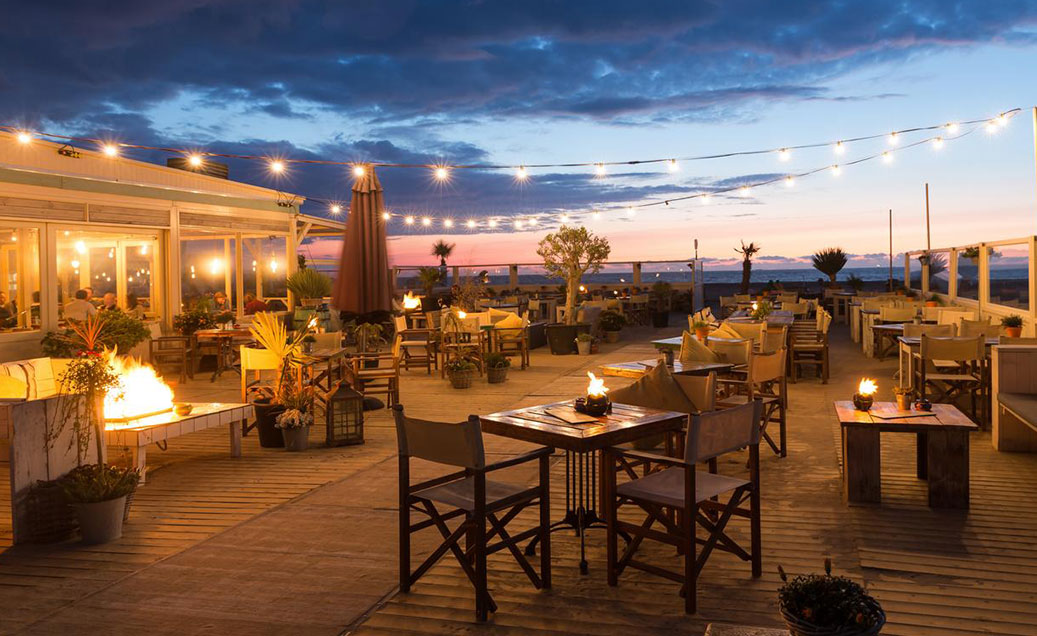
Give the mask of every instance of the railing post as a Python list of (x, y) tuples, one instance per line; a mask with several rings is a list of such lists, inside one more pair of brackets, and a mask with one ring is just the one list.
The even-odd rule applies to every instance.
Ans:
[(518, 265), (509, 265), (509, 287), (513, 289), (518, 287), (519, 283), (518, 272)]
[(451, 281), (453, 285), (460, 285), (460, 278), (459, 274), (460, 270), (460, 267), (456, 265), (451, 266), (452, 272), (452, 281)]
[(642, 264), (638, 262), (632, 263), (632, 281), (634, 286), (641, 286), (641, 272)]

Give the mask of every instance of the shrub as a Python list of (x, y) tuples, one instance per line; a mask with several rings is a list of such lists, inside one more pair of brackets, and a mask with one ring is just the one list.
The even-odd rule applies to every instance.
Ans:
[(825, 575), (813, 574), (797, 576), (790, 580), (779, 565), (779, 573), (784, 584), (779, 588), (779, 605), (784, 612), (794, 618), (820, 628), (833, 630), (843, 628), (868, 629), (883, 619), (879, 605), (860, 585), (850, 579), (831, 575), (831, 559), (825, 559)]
[(500, 353), (494, 353), (486, 354), (485, 359), (485, 363), (487, 367), (493, 369), (508, 368), (511, 364), (511, 360), (506, 356)]
[(1005, 327), (1014, 328), (1023, 327), (1023, 318), (1019, 315), (1013, 314), (1003, 317), (1001, 320), (1001, 325)]
[(173, 322), (173, 327), (176, 332), (184, 336), (188, 336), (193, 334), (198, 330), (214, 328), (216, 324), (211, 315), (204, 307), (200, 307), (187, 311), (174, 317)]
[(465, 358), (455, 358), (445, 363), (444, 367), (447, 372), (454, 372), (456, 373), (473, 371), (477, 368), (475, 363)]
[(59, 481), (67, 497), (74, 503), (94, 503), (112, 500), (129, 494), (135, 490), (140, 478), (139, 474), (135, 469), (117, 467), (105, 464), (91, 464), (77, 467)]
[(620, 331), (626, 324), (626, 318), (619, 312), (610, 310), (601, 312), (599, 319), (601, 328), (605, 331)]
[[(96, 314), (100, 327), (95, 347), (117, 349), (120, 353), (127, 353), (150, 336), (150, 332), (142, 321), (122, 312), (106, 311)], [(61, 332), (48, 332), (41, 341), (43, 354), (50, 357), (68, 358), (88, 348), (80, 335), (74, 329), (66, 329)]]
[(330, 278), (313, 268), (298, 269), (286, 279), (286, 285), (291, 292), (300, 298), (307, 299), (318, 299), (330, 295), (332, 283)]

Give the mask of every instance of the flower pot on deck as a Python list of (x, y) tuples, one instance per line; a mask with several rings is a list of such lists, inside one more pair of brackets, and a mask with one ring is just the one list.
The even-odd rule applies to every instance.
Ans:
[(487, 369), (487, 381), (491, 384), (502, 383), (506, 381), (507, 375), (508, 367), (491, 367)]
[(808, 621), (797, 617), (781, 609), (781, 615), (791, 636), (873, 636), (880, 633), (886, 621), (885, 613), (875, 602), (871, 607), (874, 618), (874, 623), (871, 627), (865, 628), (850, 627), (830, 628), (819, 627)]
[(83, 544), (94, 545), (107, 543), (122, 537), (122, 532), (127, 499), (125, 495), (111, 500), (93, 503), (77, 503), (73, 504), (79, 520), (79, 527)]
[(1021, 337), (1022, 327), (1004, 327), (1005, 331), (1007, 337), (1012, 338), (1017, 338)]
[(588, 323), (579, 323), (572, 325), (561, 323), (553, 323), (546, 326), (546, 333), (548, 344), (552, 354), (557, 355), (568, 355), (576, 352), (576, 347), (575, 342), (577, 334), (582, 333), (590, 333), (592, 326)]
[(618, 343), (620, 336), (620, 331), (604, 331), (605, 341), (608, 343)]
[(287, 428), (280, 429), (283, 441), (283, 445), (286, 451), (295, 452), (304, 451), (308, 449), (308, 436), (310, 427), (306, 426), (301, 427)]
[(695, 335), (698, 340), (703, 343), (707, 341), (710, 331), (711, 330), (707, 327), (703, 328), (695, 328)]
[(592, 342), (588, 340), (583, 341), (577, 340), (576, 344), (578, 353), (578, 355), (583, 356), (590, 355)]
[(448, 370), (447, 375), (450, 381), (451, 385), (454, 389), (466, 389), (471, 387), (473, 378), (475, 372), (470, 370), (460, 371), (452, 371)]
[(256, 429), (258, 433), (260, 447), (266, 448), (281, 448), (285, 446), (284, 438), (276, 424), (276, 417), (286, 410), (279, 404), (271, 404), (270, 398), (261, 398), (253, 401), (256, 418)]

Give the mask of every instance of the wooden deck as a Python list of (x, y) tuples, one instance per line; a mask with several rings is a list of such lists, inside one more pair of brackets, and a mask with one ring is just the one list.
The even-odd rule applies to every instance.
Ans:
[[(1037, 471), (1036, 455), (994, 453), (985, 432), (974, 435), (972, 449), (972, 508), (968, 513), (934, 512), (925, 506), (925, 485), (913, 477), (913, 445), (901, 435), (883, 438), (883, 506), (849, 508), (841, 503), (837, 427), (831, 402), (848, 397), (862, 374), (879, 378), (881, 392), (888, 392), (895, 362), (864, 359), (840, 333), (835, 338), (830, 385), (807, 381), (791, 386), (790, 455), (784, 460), (762, 452), (764, 576), (754, 581), (746, 564), (719, 552), (713, 555), (700, 580), (699, 615), (684, 617), (675, 584), (638, 573), (625, 574), (614, 589), (603, 581), (604, 537), (599, 529), (588, 533), (590, 575), (578, 575), (578, 544), (570, 534), (554, 534), (554, 590), (535, 592), (515, 563), (502, 553), (491, 558), (490, 586), (500, 607), (487, 626), (474, 625), (472, 590), (457, 565), (444, 559), (406, 595), (396, 594), (395, 438), (386, 411), (368, 415), (367, 445), (294, 454), (259, 448), (254, 434), (245, 438), (243, 458), (229, 458), (225, 430), (205, 431), (173, 440), (165, 452), (149, 448), (149, 483), (139, 491), (124, 539), (105, 546), (21, 546), (0, 552), (0, 633), (438, 634), (447, 633), (554, 634), (701, 633), (707, 621), (725, 621), (778, 626), (775, 598), (778, 563), (791, 573), (820, 569), (824, 556), (832, 556), (837, 570), (866, 583), (890, 615), (887, 634), (1034, 634), (1037, 617)], [(586, 385), (585, 372), (606, 361), (654, 358), (650, 329), (591, 358), (557, 357), (535, 350), (531, 370), (513, 370), (506, 385), (479, 384), (467, 392), (454, 392), (443, 379), (412, 370), (403, 382), (403, 404), (415, 416), (448, 419), (572, 397)], [(178, 390), (191, 399), (230, 399), (237, 391), (234, 377), (211, 386), (203, 377)], [(516, 441), (488, 439), (489, 452), (508, 455), (523, 447)], [(554, 510), (561, 510), (564, 466), (556, 465), (553, 474)], [(655, 549), (651, 561), (676, 564), (673, 553)], [(0, 520), (0, 547), (10, 540), (8, 522)], [(510, 478), (522, 482), (532, 475), (519, 471)], [(610, 387), (630, 380), (609, 377)], [(739, 470), (734, 458), (722, 469)], [(0, 493), (8, 488), (3, 470)]]

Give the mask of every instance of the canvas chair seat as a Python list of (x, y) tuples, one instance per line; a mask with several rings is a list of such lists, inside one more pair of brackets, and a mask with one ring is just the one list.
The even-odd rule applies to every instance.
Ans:
[[(668, 468), (617, 486), (617, 492), (619, 496), (682, 509), (684, 502), (685, 470), (677, 468)], [(750, 484), (749, 480), (711, 473), (696, 471), (695, 486), (696, 501), (700, 503), (722, 494)]]
[[(475, 507), (475, 496), (474, 492), (475, 480), (471, 478), (466, 478), (415, 492), (413, 496), (469, 511), (473, 511)], [(495, 503), (524, 492), (529, 489), (523, 486), (501, 482), (486, 480), (486, 504), (488, 508), (493, 508)]]
[(980, 383), (980, 379), (970, 374), (929, 373), (926, 374), (926, 379), (932, 381), (962, 383)]
[[(734, 394), (721, 398), (719, 398), (716, 403), (717, 407), (722, 408), (730, 408), (736, 406), (740, 406), (750, 402), (751, 400), (747, 394)], [(765, 406), (778, 402), (780, 398), (777, 396), (767, 396), (757, 393), (755, 397), (760, 399), (762, 404)], [(724, 382), (729, 385), (736, 383), (732, 381), (728, 380)]]
[(429, 345), (428, 340), (401, 340), (399, 344), (404, 348), (425, 348)]

